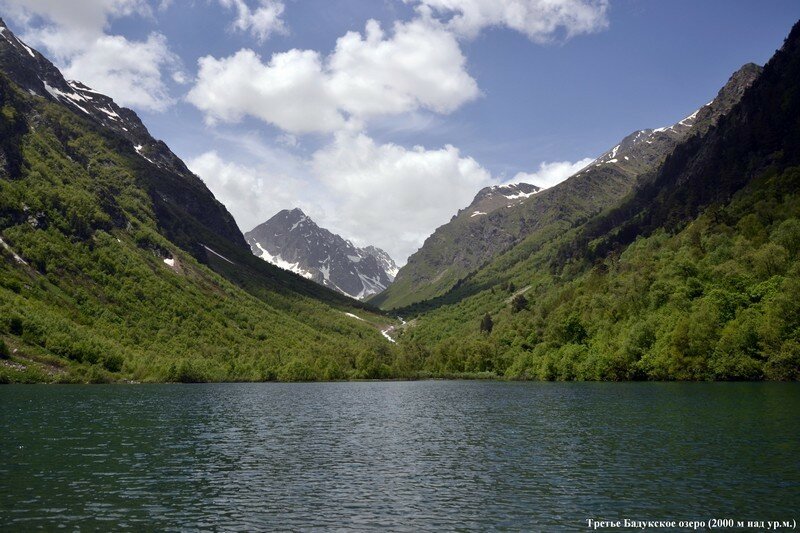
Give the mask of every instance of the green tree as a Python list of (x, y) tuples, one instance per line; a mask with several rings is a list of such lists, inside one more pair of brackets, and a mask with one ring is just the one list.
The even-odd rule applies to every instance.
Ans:
[(562, 342), (568, 343), (581, 344), (587, 337), (587, 332), (580, 319), (576, 314), (571, 314), (564, 325)]
[(480, 324), (480, 331), (487, 334), (491, 333), (493, 329), (494, 325), (491, 315), (487, 312), (483, 317)]
[(512, 303), (512, 312), (516, 313), (528, 308), (528, 301), (523, 294), (519, 294), (513, 298)]
[(776, 228), (772, 232), (771, 237), (771, 241), (781, 246), (789, 252), (792, 256), (796, 256), (800, 248), (800, 220), (793, 218), (784, 221)]

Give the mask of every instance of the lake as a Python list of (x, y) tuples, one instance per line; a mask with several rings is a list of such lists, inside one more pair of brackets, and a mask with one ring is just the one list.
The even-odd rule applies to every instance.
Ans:
[(426, 381), (299, 384), (122, 385), (96, 386), (0, 386), (0, 529), (69, 528), (115, 530), (218, 528), (231, 530), (348, 528), (408, 530), (474, 529), (587, 530), (587, 519), (702, 520), (731, 518), (741, 520), (800, 519), (800, 384), (760, 383), (532, 383)]

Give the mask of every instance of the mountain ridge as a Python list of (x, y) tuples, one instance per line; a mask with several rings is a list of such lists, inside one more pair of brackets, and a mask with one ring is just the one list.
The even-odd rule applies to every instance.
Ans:
[(712, 101), (671, 126), (653, 129), (637, 130), (568, 179), (507, 208), (472, 218), (457, 216), (434, 232), (400, 270), (393, 286), (368, 301), (384, 309), (396, 309), (441, 296), (454, 287), (471, 272), (536, 232), (560, 232), (614, 205), (632, 190), (638, 177), (656, 168), (679, 143), (691, 136), (706, 131), (737, 102), (745, 90), (760, 75), (761, 67), (748, 62), (733, 74)]
[(544, 239), (535, 233), (477, 270), (433, 304), (426, 302), (400, 310), (407, 322), (398, 341), (425, 361), (426, 368), (447, 372), (489, 372), (517, 379), (568, 380), (800, 380), (800, 197), (800, 29), (798, 21), (783, 46), (728, 111), (703, 133), (685, 138), (659, 166), (641, 176), (628, 195), (611, 208)]
[(275, 265), (298, 274), (355, 299), (363, 299), (383, 291), (392, 281), (397, 270), (395, 263), (386, 252), (373, 246), (358, 248), (350, 241), (319, 226), (299, 208), (283, 210), (244, 235), (251, 248), (253, 254)]
[[(193, 249), (196, 256), (201, 257), (204, 253), (202, 246), (196, 242), (183, 241), (180, 226), (184, 224), (180, 217), (186, 214), (214, 233), (244, 249), (248, 248), (233, 218), (224, 206), (215, 199), (202, 180), (190, 171), (183, 161), (174, 154), (164, 142), (153, 138), (139, 117), (133, 110), (119, 106), (109, 97), (93, 90), (81, 82), (66, 80), (59, 70), (45, 56), (23, 43), (0, 19), (0, 64), (6, 74), (18, 85), (30, 93), (66, 106), (129, 142), (129, 148), (144, 161), (158, 169), (146, 185), (159, 215), (167, 220), (161, 225), (170, 232), (172, 238)], [(174, 213), (175, 206), (180, 206), (181, 213)]]

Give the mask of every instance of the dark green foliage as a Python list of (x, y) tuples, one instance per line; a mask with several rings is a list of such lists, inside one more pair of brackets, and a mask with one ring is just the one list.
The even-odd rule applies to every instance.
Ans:
[(493, 321), (490, 314), (486, 313), (481, 320), (480, 327), (480, 332), (490, 334), (493, 328)]
[(560, 330), (559, 335), (561, 341), (565, 344), (573, 343), (574, 344), (581, 344), (586, 339), (587, 335), (586, 330), (582, 324), (580, 318), (576, 313), (569, 316), (566, 322)]
[[(792, 236), (800, 221), (800, 167), (780, 172), (768, 171), (739, 192), (728, 205), (715, 205), (673, 236), (661, 230), (588, 267), (579, 264), (569, 265), (557, 276), (541, 266), (557, 257), (549, 252), (561, 245), (558, 241), (509, 269), (486, 269), (473, 279), (482, 283), (489, 276), (510, 276), (529, 287), (527, 310), (508, 305), (506, 293), (486, 289), (456, 304), (438, 307), (417, 318), (417, 326), (402, 339), (407, 345), (433, 347), (424, 365), (431, 371), (461, 371), (485, 368), (512, 378), (620, 380), (627, 379), (733, 380), (750, 379), (794, 380), (800, 377), (800, 254)], [(491, 336), (483, 337), (484, 347), (477, 351), (465, 318), (479, 319), (490, 312), (494, 326)], [(502, 277), (485, 286), (508, 285)]]
[(181, 383), (201, 383), (209, 381), (212, 379), (202, 365), (187, 359), (183, 359), (178, 362), (171, 365), (166, 377), (166, 381)]
[(512, 300), (511, 305), (512, 311), (516, 313), (528, 309), (528, 301), (524, 295), (520, 294), (515, 296)]
[(10, 356), (10, 351), (8, 347), (3, 339), (0, 339), (0, 359), (8, 359)]
[(21, 318), (17, 316), (12, 316), (8, 321), (8, 331), (13, 335), (21, 336), (23, 332), (23, 323)]
[[(0, 168), (0, 179), (4, 177), (8, 178), (19, 174), (22, 163), (22, 157), (19, 147), (19, 140), (26, 132), (28, 128), (24, 116), (25, 106), (21, 106), (14, 97), (10, 82), (4, 77), (0, 75), (0, 160), (2, 164)], [(4, 212), (0, 208), (0, 219)]]

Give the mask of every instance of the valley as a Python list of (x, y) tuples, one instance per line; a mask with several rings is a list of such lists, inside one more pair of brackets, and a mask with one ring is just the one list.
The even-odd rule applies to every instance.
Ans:
[(290, 381), (448, 377), (554, 380), (794, 380), (800, 378), (800, 211), (800, 127), (793, 117), (800, 116), (800, 29), (794, 28), (779, 52), (764, 68), (748, 63), (735, 73), (712, 101), (671, 126), (636, 131), (562, 183), (549, 188), (523, 183), (487, 187), (432, 235), (400, 270), (386, 252), (372, 246), (361, 247), (319, 226), (300, 209), (284, 210), (245, 235), (203, 182), (163, 142), (153, 139), (137, 115), (80, 82), (66, 81), (52, 63), (18, 39), (3, 23), (0, 44), (0, 233), (2, 240), (0, 271), (0, 380), (5, 382)]

